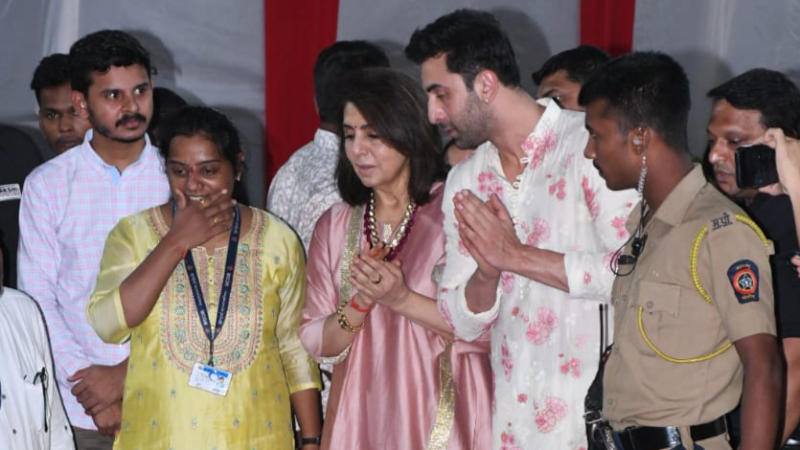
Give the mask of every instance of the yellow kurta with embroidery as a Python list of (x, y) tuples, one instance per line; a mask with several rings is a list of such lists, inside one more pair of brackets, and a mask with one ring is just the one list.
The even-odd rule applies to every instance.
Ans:
[[(292, 449), (293, 439), (289, 395), (300, 390), (320, 387), (319, 374), (316, 364), (303, 348), (298, 337), (298, 325), (305, 295), (303, 248), (293, 232), (267, 212), (253, 208), (251, 228), (240, 238), (227, 318), (214, 346), (215, 366), (231, 372), (232, 378), (227, 395), (223, 397), (189, 386), (188, 381), (195, 362), (207, 363), (210, 345), (201, 326), (183, 262), (177, 265), (148, 317), (134, 329), (126, 328), (119, 292), (119, 285), (152, 251), (168, 229), (157, 207), (121, 220), (111, 232), (106, 243), (95, 290), (87, 307), (88, 320), (106, 342), (123, 342), (130, 337), (130, 356), (124, 391), (121, 430), (113, 446), (118, 449)], [(227, 251), (226, 246), (208, 253), (202, 246), (192, 251), (212, 325), (216, 321), (217, 305)]]

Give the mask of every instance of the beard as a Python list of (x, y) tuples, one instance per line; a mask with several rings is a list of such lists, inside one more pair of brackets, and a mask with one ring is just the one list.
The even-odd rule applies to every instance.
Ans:
[(450, 127), (455, 130), (457, 134), (453, 138), (456, 146), (465, 149), (474, 149), (489, 139), (488, 125), (490, 117), (490, 113), (474, 92), (470, 91), (466, 100), (464, 109), (457, 122), (451, 122)]

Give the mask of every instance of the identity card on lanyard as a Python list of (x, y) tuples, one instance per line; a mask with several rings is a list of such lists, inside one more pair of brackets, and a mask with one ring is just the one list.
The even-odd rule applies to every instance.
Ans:
[[(234, 273), (241, 223), (239, 204), (234, 206), (234, 217), (228, 247), (223, 280), (219, 300), (219, 306), (214, 329), (212, 330), (206, 305), (191, 252), (187, 252), (184, 261), (195, 303), (203, 330), (209, 341), (209, 358), (206, 365), (196, 361), (189, 379), (189, 385), (218, 395), (225, 396), (228, 390), (232, 376), (230, 372), (214, 367), (213, 355), (214, 351), (214, 341), (221, 331), (226, 318)], [(176, 208), (173, 203), (173, 214)]]

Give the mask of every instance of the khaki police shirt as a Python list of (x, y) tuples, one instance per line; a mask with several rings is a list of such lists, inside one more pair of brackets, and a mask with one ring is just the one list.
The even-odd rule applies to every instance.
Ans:
[[(617, 430), (633, 425), (662, 426), (696, 425), (716, 419), (731, 410), (738, 404), (742, 390), (743, 368), (734, 346), (710, 360), (691, 363), (674, 363), (661, 358), (645, 342), (638, 327), (638, 309), (643, 308), (642, 325), (653, 344), (669, 357), (692, 358), (708, 354), (729, 342), (760, 333), (775, 335), (775, 325), (770, 267), (768, 261), (771, 245), (766, 246), (753, 229), (734, 218), (744, 212), (706, 181), (698, 165), (670, 193), (644, 229), (647, 239), (634, 271), (629, 276), (617, 276), (613, 289), (615, 342), (604, 373), (603, 414)], [(693, 283), (690, 270), (690, 255), (693, 242), (703, 226), (709, 226), (698, 251), (697, 268), (701, 284), (711, 297), (713, 305), (709, 305), (699, 294)], [(630, 216), (627, 227), (632, 234), (640, 220), (640, 205)], [(630, 270), (630, 265), (623, 265), (620, 271)], [(623, 254), (631, 254), (630, 243)]]

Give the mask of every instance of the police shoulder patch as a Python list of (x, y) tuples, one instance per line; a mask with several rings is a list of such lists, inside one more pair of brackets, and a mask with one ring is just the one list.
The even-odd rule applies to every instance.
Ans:
[(737, 299), (741, 304), (758, 301), (759, 299), (759, 274), (757, 265), (753, 261), (746, 259), (742, 259), (732, 264), (728, 269), (727, 274)]

